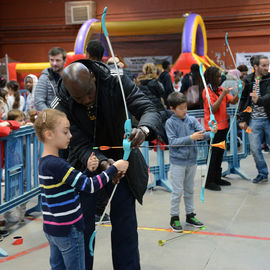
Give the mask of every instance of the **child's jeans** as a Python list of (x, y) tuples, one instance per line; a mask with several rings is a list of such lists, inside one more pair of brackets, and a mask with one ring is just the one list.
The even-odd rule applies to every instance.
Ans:
[(58, 237), (50, 235), (45, 233), (50, 245), (50, 260), (51, 270), (85, 270), (84, 240), (84, 236), (83, 232), (77, 230), (76, 226), (72, 226), (72, 228), (68, 236), (62, 237)]
[(186, 215), (191, 213), (194, 212), (194, 204), (193, 200), (194, 186), (194, 179), (196, 172), (197, 165), (190, 165), (184, 166), (172, 164), (171, 165), (170, 169), (171, 173), (171, 177), (172, 189), (170, 211), (171, 216), (179, 216), (180, 210), (179, 210), (181, 198), (184, 193), (184, 199)]

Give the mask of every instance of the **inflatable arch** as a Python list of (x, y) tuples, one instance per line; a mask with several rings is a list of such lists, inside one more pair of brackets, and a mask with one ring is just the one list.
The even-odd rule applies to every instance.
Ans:
[(195, 63), (199, 64), (203, 63), (205, 67), (212, 66), (216, 66), (219, 68), (207, 55), (207, 39), (205, 26), (203, 20), (201, 16), (197, 14), (191, 14), (187, 17), (183, 31), (182, 38), (182, 52), (178, 58), (173, 65), (172, 72), (176, 70), (180, 70), (186, 73), (190, 71), (190, 66)]
[[(197, 14), (191, 14), (184, 18), (165, 19), (157, 20), (131, 21), (121, 22), (107, 22), (106, 26), (111, 36), (143, 35), (168, 34), (182, 33), (182, 52), (176, 61), (173, 65), (172, 72), (176, 70), (180, 70), (186, 73), (190, 71), (190, 66), (195, 63), (199, 64), (203, 63), (205, 67), (212, 66), (216, 66), (219, 68), (207, 55), (207, 39), (205, 26), (202, 17)], [(75, 43), (74, 50), (75, 54), (83, 54), (92, 35), (98, 33), (102, 33), (101, 22), (95, 19), (92, 19), (85, 22), (80, 29)], [(108, 53), (108, 48), (105, 39), (101, 39), (106, 49), (105, 54), (107, 57)]]
[[(201, 16), (197, 14), (190, 14), (185, 18), (175, 18), (155, 20), (130, 21), (112, 22), (106, 22), (106, 26), (110, 36), (150, 35), (160, 34), (169, 34), (182, 33), (182, 51), (175, 63), (173, 64), (172, 73), (176, 70), (180, 70), (186, 73), (190, 71), (190, 66), (194, 63), (198, 64), (203, 63), (205, 67), (210, 66), (217, 66), (207, 55), (207, 41), (205, 25)], [(92, 19), (85, 22), (81, 27), (76, 38), (74, 49), (74, 52), (68, 53), (66, 65), (78, 59), (85, 58), (84, 54), (88, 42), (93, 34), (101, 34), (102, 32), (101, 23), (96, 19)], [(49, 63), (11, 63), (9, 66), (9, 80), (13, 79), (21, 82), (27, 74), (32, 73), (39, 75), (44, 68), (49, 67)], [(102, 34), (101, 37), (106, 49), (108, 47)], [(108, 48), (105, 52), (105, 56), (108, 56)]]

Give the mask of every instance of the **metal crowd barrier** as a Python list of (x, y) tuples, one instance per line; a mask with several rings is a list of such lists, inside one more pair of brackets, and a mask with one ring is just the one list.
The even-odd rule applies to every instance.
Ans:
[[(237, 121), (234, 121), (230, 134), (230, 139), (229, 143), (226, 148), (227, 149), (229, 145), (229, 150), (225, 150), (223, 158), (223, 162), (224, 161), (228, 162), (228, 169), (223, 172), (223, 176), (230, 174), (236, 174), (240, 175), (243, 179), (250, 179), (240, 168), (240, 160), (246, 158), (250, 153), (250, 149), (249, 145), (248, 136), (245, 131), (241, 131), (240, 137), (238, 136), (237, 125)], [(153, 174), (154, 178), (152, 182), (148, 185), (148, 189), (160, 186), (164, 187), (167, 191), (171, 192), (172, 188), (170, 183), (168, 179), (168, 172), (171, 164), (165, 164), (164, 154), (164, 150), (161, 150), (159, 146), (157, 146), (156, 159), (157, 161), (155, 166), (149, 166), (149, 151), (153, 151), (151, 149), (146, 147), (150, 144), (148, 142), (144, 142), (145, 148), (142, 148), (142, 153), (149, 167), (149, 172)], [(197, 164), (202, 165), (206, 164), (207, 160), (208, 150), (208, 141), (198, 141), (197, 143), (198, 145)], [(197, 118), (204, 127), (204, 110), (193, 110), (188, 112), (188, 114)], [(235, 108), (227, 108), (227, 113), (230, 117), (230, 122), (232, 122), (235, 111)]]
[[(0, 214), (22, 204), (39, 195), (40, 191), (38, 177), (38, 160), (42, 151), (42, 145), (38, 140), (32, 126), (26, 126), (14, 131), (7, 137), (0, 138), (1, 163), (4, 169), (0, 165), (0, 175), (4, 180), (0, 187)], [(222, 175), (237, 174), (246, 179), (250, 179), (240, 170), (240, 160), (246, 158), (250, 151), (247, 135), (243, 130), (240, 148), (238, 145), (239, 139), (237, 139), (237, 124), (235, 120), (231, 131), (230, 142), (230, 148), (224, 152), (223, 161), (228, 162), (228, 169)], [(168, 172), (171, 164), (165, 164), (164, 151), (157, 145), (156, 165), (149, 166), (149, 154), (150, 148), (142, 148), (142, 152), (151, 172), (155, 176), (152, 182), (147, 188), (152, 188), (158, 185), (163, 187), (171, 192), (172, 188), (168, 178)], [(208, 151), (207, 141), (198, 142), (198, 147), (197, 164), (200, 165), (206, 164)], [(203, 125), (204, 110), (200, 110), (188, 111), (188, 113), (199, 119)], [(40, 206), (40, 195), (36, 206), (28, 210), (27, 215), (34, 211), (41, 211)], [(230, 107), (227, 111), (230, 116), (231, 122), (235, 111)], [(145, 142), (144, 145), (147, 146), (149, 142)]]
[[(17, 130), (12, 132), (9, 136), (0, 138), (1, 160), (2, 165), (0, 169), (0, 174), (2, 177), (2, 183), (0, 187), (0, 214), (1, 214), (13, 208), (22, 204), (39, 195), (40, 191), (38, 177), (38, 159), (42, 151), (42, 145), (38, 140), (33, 127), (29, 126), (25, 126)], [(26, 214), (29, 214), (34, 211), (41, 211), (40, 206), (40, 197), (36, 206), (28, 210)]]

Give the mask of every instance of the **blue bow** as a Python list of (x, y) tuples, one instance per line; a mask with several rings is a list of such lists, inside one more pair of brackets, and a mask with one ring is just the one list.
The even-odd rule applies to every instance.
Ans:
[(241, 98), (243, 90), (243, 85), (241, 81), (242, 80), (239, 80), (238, 85), (238, 97), (239, 99), (236, 106), (234, 114), (233, 119), (230, 124), (230, 127), (227, 133), (226, 138), (226, 142), (229, 142), (229, 135), (230, 133), (235, 120), (236, 120), (237, 113), (238, 111)]
[[(117, 75), (123, 99), (124, 107), (125, 105), (126, 120), (124, 126), (125, 133), (125, 137), (123, 140), (123, 148), (124, 152), (123, 159), (126, 160), (128, 159), (131, 151), (131, 142), (129, 141), (129, 137), (131, 133), (132, 129), (132, 125), (131, 120), (128, 113), (126, 100), (122, 83), (119, 71), (113, 50), (111, 44), (108, 33), (107, 28), (106, 30), (105, 20), (107, 12), (107, 7), (105, 7), (102, 16), (102, 20), (101, 22), (103, 31), (110, 50), (114, 63), (115, 68), (117, 72)], [(91, 257), (92, 255), (93, 257), (94, 253), (93, 243), (96, 235), (98, 224), (99, 226), (113, 197), (117, 187), (117, 184), (116, 184), (109, 199), (104, 211), (101, 217), (99, 222), (98, 222), (95, 230), (91, 236), (89, 244), (89, 246)]]
[(204, 192), (205, 188), (206, 180), (208, 174), (210, 163), (212, 152), (212, 145), (215, 134), (212, 130), (213, 129), (216, 127), (217, 123), (214, 115), (212, 109), (211, 101), (207, 85), (204, 76), (203, 69), (203, 65), (201, 62), (200, 69), (200, 73), (203, 83), (208, 101), (210, 114), (210, 119), (208, 123), (208, 124), (210, 128), (210, 143), (207, 160), (207, 164), (205, 177), (201, 187), (201, 201), (204, 202), (205, 200), (204, 196)]
[[(235, 109), (235, 113), (234, 114), (233, 119), (230, 124), (229, 130), (228, 130), (226, 138), (226, 142), (230, 141), (229, 140), (229, 135), (230, 133), (235, 120), (236, 120), (237, 113), (238, 111), (241, 98), (243, 90), (243, 86), (241, 80), (239, 80), (238, 83), (238, 97), (239, 99)], [(226, 32), (225, 37), (225, 42), (227, 47), (229, 51), (233, 62), (235, 67), (236, 70), (237, 68), (236, 63), (233, 55), (227, 38), (228, 36), (228, 32)]]

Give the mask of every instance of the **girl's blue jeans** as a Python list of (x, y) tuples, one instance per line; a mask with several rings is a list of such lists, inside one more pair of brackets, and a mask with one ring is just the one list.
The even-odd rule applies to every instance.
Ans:
[(45, 233), (50, 245), (50, 260), (51, 270), (85, 270), (85, 263), (84, 240), (84, 236), (83, 232), (76, 230), (78, 229), (73, 225), (68, 236), (60, 237), (49, 235)]

